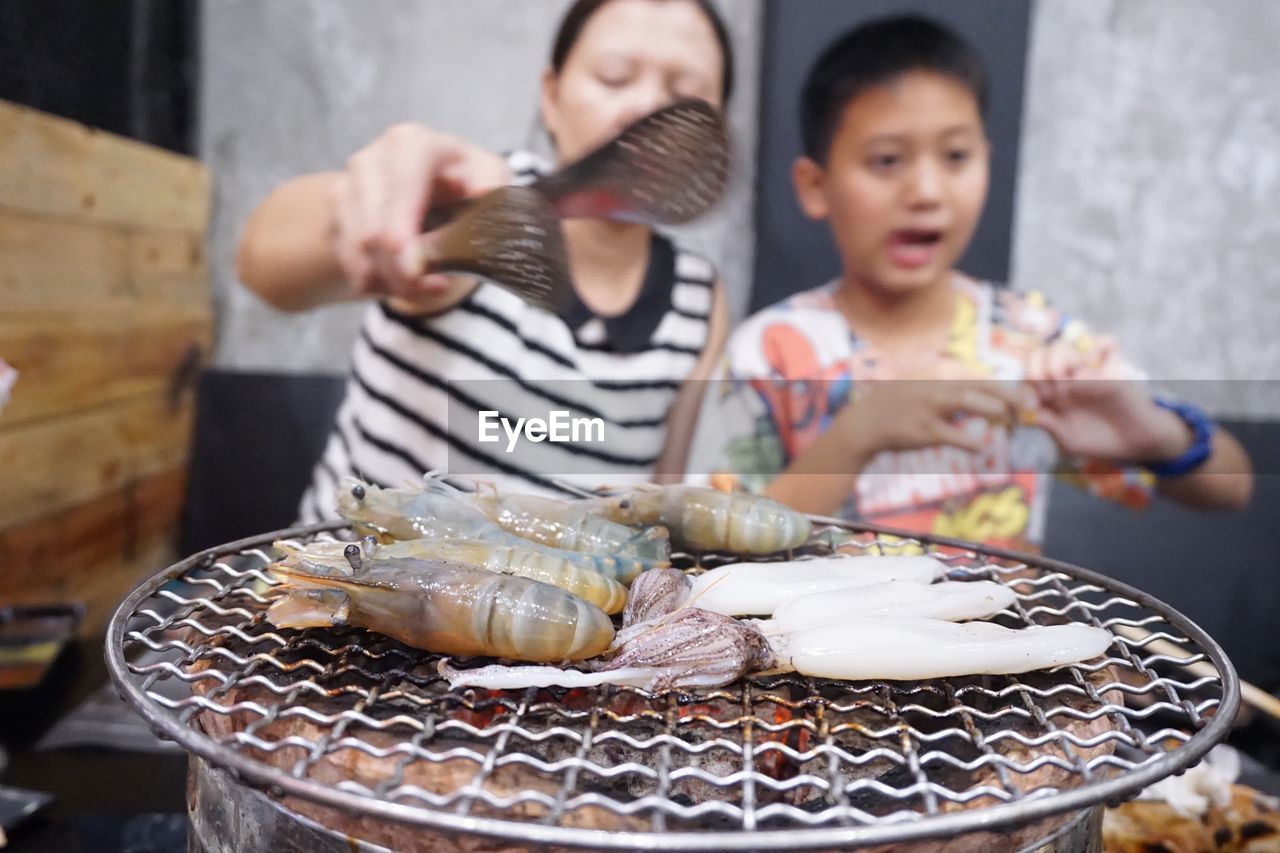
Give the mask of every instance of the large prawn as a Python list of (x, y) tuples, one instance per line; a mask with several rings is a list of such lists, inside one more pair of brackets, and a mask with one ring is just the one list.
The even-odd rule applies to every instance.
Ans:
[(612, 614), (620, 612), (627, 600), (626, 588), (611, 577), (592, 569), (581, 567), (557, 551), (532, 545), (496, 544), (480, 540), (417, 539), (380, 544), (370, 535), (359, 543), (313, 542), (301, 549), (280, 541), (274, 546), (287, 554), (285, 564), (328, 573), (349, 571), (355, 573), (367, 566), (386, 559), (445, 560), (484, 569), (499, 574), (513, 575), (550, 584), (570, 592)]
[(558, 587), (521, 577), (503, 575), (442, 560), (387, 559), (360, 566), (360, 570), (345, 576), (274, 563), (270, 570), (284, 581), (285, 596), (273, 604), (266, 617), (280, 628), (353, 625), (382, 633), (416, 648), (451, 655), (485, 655), (539, 662), (587, 659), (608, 649), (614, 635), (613, 623), (601, 609)]
[[(593, 553), (630, 556), (652, 567), (664, 567), (670, 564), (670, 543), (665, 528), (653, 526), (640, 530), (602, 517), (581, 501), (566, 501), (544, 496), (502, 493), (490, 484), (482, 484), (475, 492), (467, 495), (468, 501), (494, 523), (506, 531), (549, 547)], [(428, 478), (426, 490), (441, 494), (464, 495), (438, 478)]]
[(487, 541), (502, 541), (507, 535), (476, 508), (443, 493), (409, 489), (383, 488), (349, 479), (337, 487), (336, 496), (338, 511), (361, 535), (374, 534), (384, 541), (429, 538), (477, 539)]
[(705, 487), (644, 485), (617, 495), (588, 498), (585, 502), (592, 511), (621, 524), (640, 525), (661, 525), (666, 527), (675, 546), (684, 549), (702, 551), (725, 551), (748, 555), (762, 555), (790, 550), (804, 544), (812, 533), (812, 524), (806, 516), (768, 498), (740, 492), (725, 492)]
[(441, 489), (426, 490), (383, 488), (351, 480), (337, 488), (337, 502), (340, 514), (362, 535), (373, 534), (383, 541), (426, 539), (468, 540), (496, 547), (502, 546), (537, 549), (546, 552), (545, 556), (561, 559), (626, 584), (643, 571), (656, 565), (626, 554), (608, 554), (550, 548), (503, 529), (493, 522), (477, 507), (470, 504), (462, 493), (453, 494)]

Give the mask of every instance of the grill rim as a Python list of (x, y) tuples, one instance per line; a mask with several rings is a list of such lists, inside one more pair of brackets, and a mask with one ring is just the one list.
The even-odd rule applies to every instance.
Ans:
[(1238, 676), (1223, 648), (1191, 619), (1153, 595), (1088, 569), (1050, 558), (955, 539), (820, 516), (810, 516), (814, 524), (959, 549), (1073, 577), (1127, 597), (1167, 621), (1202, 649), (1219, 673), (1223, 696), (1212, 717), (1183, 744), (1117, 777), (1100, 782), (1087, 782), (1065, 792), (949, 814), (925, 816), (916, 821), (840, 827), (793, 827), (781, 830), (690, 832), (648, 832), (583, 829), (468, 815), (381, 800), (294, 776), (223, 747), (207, 735), (183, 723), (145, 693), (129, 671), (124, 655), (126, 627), (140, 604), (166, 584), (192, 570), (213, 565), (220, 557), (269, 546), (275, 541), (349, 529), (348, 523), (339, 520), (286, 528), (206, 549), (168, 567), (140, 583), (117, 608), (108, 626), (104, 660), (118, 695), (138, 713), (155, 733), (233, 775), (236, 780), (272, 794), (294, 796), (349, 813), (423, 828), (541, 844), (606, 849), (669, 849), (699, 851), (764, 849), (786, 850), (923, 841), (981, 832), (998, 832), (1097, 805), (1122, 802), (1157, 781), (1190, 768), (1226, 736), (1238, 712), (1241, 695)]

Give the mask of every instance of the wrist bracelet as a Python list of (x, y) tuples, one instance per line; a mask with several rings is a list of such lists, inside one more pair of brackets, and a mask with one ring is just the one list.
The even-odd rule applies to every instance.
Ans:
[(1154, 401), (1156, 405), (1174, 413), (1193, 431), (1194, 437), (1192, 446), (1181, 455), (1171, 460), (1144, 463), (1144, 467), (1160, 477), (1171, 477), (1185, 475), (1202, 465), (1211, 456), (1211, 439), (1216, 424), (1199, 408), (1188, 403), (1156, 397)]

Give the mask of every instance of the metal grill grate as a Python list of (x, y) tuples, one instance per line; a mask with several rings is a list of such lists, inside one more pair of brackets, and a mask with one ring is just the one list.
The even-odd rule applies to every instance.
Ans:
[[(1227, 730), (1238, 703), (1238, 681), (1220, 648), (1192, 622), (1149, 596), (1081, 568), (940, 539), (903, 538), (875, 529), (824, 521), (832, 540), (852, 554), (925, 550), (949, 565), (949, 578), (998, 580), (1014, 590), (1017, 604), (992, 619), (1010, 627), (1078, 620), (1108, 629), (1115, 638), (1104, 660), (1015, 677), (986, 676), (913, 682), (839, 682), (788, 675), (760, 676), (713, 691), (653, 693), (630, 688), (451, 691), (435, 672), (439, 658), (357, 630), (279, 631), (262, 619), (274, 592), (263, 568), (278, 537), (299, 542), (342, 529), (335, 524), (293, 529), (225, 546), (172, 566), (134, 592), (115, 615), (108, 637), (108, 664), (122, 694), (160, 733), (253, 786), (381, 820), (537, 842), (660, 849), (791, 849), (915, 840), (1011, 826), (1125, 797), (1196, 762)], [(694, 572), (730, 561), (720, 556), (679, 556), (676, 563)], [(1198, 660), (1210, 663), (1217, 675), (1196, 677), (1185, 668)], [(1178, 656), (1147, 649), (1158, 640), (1176, 644)], [(830, 553), (826, 545), (807, 547), (802, 555)]]

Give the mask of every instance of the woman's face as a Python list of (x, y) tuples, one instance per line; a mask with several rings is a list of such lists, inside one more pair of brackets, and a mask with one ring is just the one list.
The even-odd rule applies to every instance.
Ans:
[(570, 50), (558, 75), (550, 68), (543, 79), (542, 113), (544, 122), (556, 145), (559, 162), (570, 163), (607, 141), (632, 122), (677, 99), (694, 97), (720, 107), (723, 89), (723, 56), (711, 22), (695, 3), (684, 0), (611, 0), (590, 16)]

